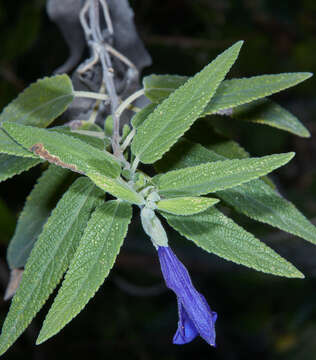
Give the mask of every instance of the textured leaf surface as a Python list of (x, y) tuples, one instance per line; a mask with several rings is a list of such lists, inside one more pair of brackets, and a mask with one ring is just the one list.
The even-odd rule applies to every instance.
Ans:
[(143, 124), (143, 123), (150, 114), (154, 111), (157, 106), (157, 104), (149, 104), (146, 106), (140, 111), (134, 115), (131, 121), (132, 126), (136, 129), (137, 128), (141, 125)]
[(159, 159), (189, 128), (200, 115), (207, 104), (213, 96), (237, 57), (241, 48), (242, 42), (238, 42), (219, 56), (210, 64), (174, 92), (149, 115), (145, 122), (139, 127), (132, 143), (132, 151), (141, 162), (146, 163), (152, 163)]
[(0, 128), (0, 153), (4, 153), (9, 155), (13, 155), (19, 157), (32, 158), (36, 159), (37, 157), (36, 155), (24, 148), (9, 136), (4, 130)]
[(0, 355), (4, 353), (25, 329), (46, 301), (61, 279), (69, 264), (78, 245), (80, 239), (86, 226), (92, 210), (100, 201), (101, 191), (97, 189), (93, 183), (86, 178), (80, 178), (74, 183), (59, 202), (45, 226), (32, 251), (29, 259), (26, 265), (20, 286), (12, 301), (11, 307), (4, 323), (0, 339)]
[(120, 172), (120, 166), (111, 154), (97, 149), (92, 146), (70, 136), (51, 131), (44, 129), (35, 128), (12, 123), (4, 123), (3, 126), (8, 133), (19, 143), (25, 148), (29, 150), (43, 159), (62, 167), (81, 173), (93, 172), (97, 172), (113, 178), (119, 176)]
[(73, 92), (72, 83), (70, 79), (67, 75), (59, 75), (53, 77), (41, 79), (31, 85), (6, 107), (0, 115), (0, 123), (4, 122), (4, 121), (17, 122), (21, 124), (39, 127), (46, 127), (55, 119), (65, 111), (67, 107), (72, 101), (74, 97)]
[(310, 133), (306, 128), (295, 116), (285, 109), (279, 105), (267, 99), (263, 99), (247, 104), (236, 107), (233, 111), (231, 116), (236, 119), (250, 122), (263, 124), (277, 128), (281, 130), (287, 131), (301, 137), (310, 137)]
[(291, 264), (280, 256), (274, 251), (256, 238), (213, 207), (202, 213), (194, 215), (181, 217), (169, 214), (164, 214), (169, 224), (181, 234), (208, 252), (213, 253), (223, 258), (255, 269), (266, 273), (293, 278), (302, 278), (305, 276)]
[(93, 174), (88, 173), (87, 176), (100, 188), (106, 192), (108, 192), (114, 196), (122, 200), (135, 204), (143, 204), (145, 199), (141, 196), (134, 190), (125, 182), (121, 179), (113, 179), (97, 174)]
[(188, 76), (172, 75), (159, 75), (153, 74), (143, 78), (143, 84), (145, 92), (145, 96), (153, 103), (159, 103), (169, 96), (175, 90), (183, 85), (188, 80)]
[[(66, 127), (62, 127), (64, 128), (52, 128), (51, 130), (55, 132), (69, 136), (70, 136), (83, 142), (100, 150), (105, 150), (105, 139), (98, 138), (93, 136), (89, 136), (84, 134), (75, 132)], [(103, 130), (102, 133), (103, 135)]]
[[(282, 197), (269, 185), (262, 180), (257, 179), (230, 189), (216, 192), (217, 196), (235, 209), (235, 210), (244, 214), (255, 220), (265, 223), (300, 237), (315, 244), (316, 244), (316, 228), (293, 204)], [(186, 140), (182, 140), (159, 162), (156, 167), (160, 171), (165, 171), (193, 166), (214, 161), (224, 160), (225, 157), (198, 144), (195, 144)], [(222, 154), (225, 153), (223, 144), (220, 148)], [(238, 150), (234, 156), (239, 156)], [(228, 145), (230, 152), (233, 148)], [(217, 147), (211, 147), (216, 151)], [(231, 153), (231, 157), (235, 154)]]
[(86, 143), (67, 135), (44, 129), (40, 129), (11, 123), (4, 123), (5, 130), (26, 148), (30, 149), (41, 158), (54, 164), (88, 176), (100, 187), (105, 191), (115, 196), (127, 201), (138, 204), (143, 202), (142, 198), (121, 179), (119, 177), (121, 169), (117, 159), (111, 154), (105, 151), (102, 151)]
[(81, 311), (96, 292), (102, 284), (112, 268), (125, 238), (132, 215), (132, 209), (130, 205), (126, 203), (118, 201), (110, 201), (95, 210), (89, 222), (82, 239), (56, 298), (45, 320), (37, 342), (38, 345), (43, 342), (58, 332)]
[(242, 104), (248, 103), (255, 100), (266, 97), (296, 85), (312, 76), (312, 73), (305, 73), (288, 73), (272, 75), (265, 75), (248, 78), (227, 80), (220, 87), (211, 101), (206, 107), (203, 114), (211, 114), (226, 109), (235, 107)]
[(70, 184), (70, 183), (74, 178), (74, 174), (67, 170), (51, 165), (42, 175), (26, 200), (25, 206), (19, 218), (15, 233), (9, 245), (7, 252), (7, 259), (9, 266), (11, 269), (24, 267), (32, 249), (34, 244), (41, 232), (45, 223), (60, 197)]
[(4, 181), (12, 177), (30, 169), (31, 168), (35, 166), (41, 162), (41, 160), (37, 159), (27, 159), (20, 157), (4, 154), (0, 154), (0, 182)]
[(256, 158), (228, 160), (206, 163), (200, 165), (172, 171), (162, 175), (159, 175), (153, 179), (159, 190), (160, 195), (166, 197), (170, 197), (208, 194), (208, 193), (231, 188), (266, 174), (285, 164), (293, 158), (294, 153), (286, 153), (284, 154), (278, 154)]
[[(285, 74), (268, 75), (254, 76), (256, 77), (227, 80), (223, 81), (216, 92), (214, 96), (207, 105), (203, 111), (203, 115), (213, 114), (221, 110), (233, 108), (239, 105), (245, 104), (271, 95), (296, 85), (312, 76), (312, 73), (283, 73)], [(181, 86), (187, 81), (187, 77), (174, 75), (151, 75), (144, 79), (145, 94), (152, 102), (161, 102), (175, 90)]]
[(173, 214), (178, 215), (189, 215), (196, 214), (202, 212), (219, 202), (219, 200), (210, 198), (198, 197), (182, 197), (180, 198), (166, 199), (157, 202), (157, 209), (163, 211)]

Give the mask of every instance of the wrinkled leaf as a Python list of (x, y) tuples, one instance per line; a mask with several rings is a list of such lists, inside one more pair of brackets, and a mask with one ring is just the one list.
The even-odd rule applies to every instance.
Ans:
[(91, 212), (100, 201), (102, 194), (88, 178), (80, 178), (73, 184), (60, 201), (50, 217), (36, 243), (27, 262), (20, 286), (12, 301), (10, 309), (3, 326), (0, 341), (0, 355), (4, 353), (21, 334), (44, 304), (61, 279), (64, 273), (68, 267), (80, 240), (89, 219)]
[(282, 154), (278, 154), (256, 158), (229, 160), (205, 163), (200, 165), (172, 171), (165, 174), (159, 175), (153, 178), (154, 183), (157, 185), (160, 195), (166, 197), (189, 196), (201, 195), (226, 189), (231, 188), (266, 174), (285, 164), (293, 158), (294, 153), (286, 153)]
[(11, 269), (24, 267), (35, 242), (42, 231), (44, 225), (60, 197), (70, 184), (70, 183), (74, 178), (74, 174), (67, 170), (53, 165), (51, 165), (42, 175), (26, 200), (24, 208), (20, 215), (13, 239), (12, 238), (7, 251), (7, 259), (9, 266)]
[[(270, 225), (300, 237), (315, 244), (316, 244), (316, 228), (293, 204), (282, 197), (269, 185), (262, 180), (256, 179), (231, 189), (215, 192), (218, 197), (239, 212), (253, 219)], [(227, 152), (224, 149), (224, 145), (220, 146), (221, 154), (217, 153), (218, 147), (212, 146), (213, 151), (202, 146), (182, 139), (173, 149), (173, 151), (168, 153), (156, 164), (156, 168), (160, 171), (165, 171), (195, 166), (196, 165), (225, 159), (222, 154)], [(231, 147), (228, 142), (228, 148), (230, 151), (236, 147)], [(238, 150), (232, 155), (239, 156)]]
[(116, 159), (109, 153), (97, 149), (86, 143), (72, 137), (49, 130), (37, 128), (10, 123), (4, 123), (3, 127), (13, 138), (25, 148), (29, 150), (31, 154), (33, 153), (41, 158), (54, 164), (71, 170), (77, 172), (85, 174), (88, 172), (97, 172), (112, 178), (119, 176), (120, 172), (120, 166)]
[(238, 42), (219, 56), (210, 64), (174, 92), (150, 114), (146, 120), (142, 125), (138, 127), (137, 132), (133, 140), (131, 148), (135, 156), (143, 163), (152, 163), (159, 159), (190, 127), (201, 114), (206, 105), (211, 99), (238, 56), (242, 42)]
[(150, 114), (154, 111), (157, 106), (157, 104), (149, 104), (142, 109), (142, 110), (135, 114), (131, 120), (132, 127), (135, 129), (142, 125), (143, 123)]
[[(227, 80), (223, 81), (216, 93), (204, 110), (202, 116), (213, 114), (223, 111), (223, 114), (232, 116), (234, 118), (240, 119), (272, 126), (299, 136), (306, 137), (310, 136), (309, 132), (299, 120), (289, 112), (280, 106), (267, 99), (262, 99), (275, 93), (279, 92), (297, 84), (309, 78), (313, 74), (307, 73), (291, 73), (287, 74), (266, 75), (247, 78)], [(185, 83), (188, 78), (184, 76), (170, 75), (151, 75), (144, 78), (144, 82), (145, 94), (152, 102), (157, 103), (161, 102), (174, 91)], [(263, 101), (255, 101), (258, 99)], [(249, 103), (249, 105), (241, 105)]]
[(181, 217), (169, 214), (163, 214), (170, 225), (181, 234), (208, 252), (213, 253), (225, 259), (266, 273), (293, 278), (302, 278), (305, 276), (291, 264), (280, 256), (273, 250), (257, 239), (219, 211), (213, 207), (199, 214)]
[(144, 198), (140, 195), (125, 182), (121, 179), (113, 179), (97, 174), (87, 173), (87, 175), (98, 187), (107, 192), (111, 194), (119, 199), (124, 200), (133, 204), (137, 204), (139, 205), (144, 203)]
[(267, 99), (263, 99), (251, 103), (236, 107), (232, 112), (232, 117), (240, 120), (267, 125), (283, 130), (302, 137), (310, 137), (310, 133), (306, 128), (295, 116), (285, 109), (279, 105)]
[(91, 218), (85, 231), (82, 239), (56, 298), (44, 322), (43, 327), (38, 338), (37, 343), (38, 345), (57, 333), (83, 309), (102, 284), (112, 268), (125, 238), (132, 215), (132, 209), (130, 205), (126, 203), (118, 201), (109, 201), (96, 209)]
[(178, 197), (180, 198), (175, 198), (162, 200), (157, 202), (157, 209), (166, 212), (176, 215), (191, 215), (196, 214), (202, 212), (219, 202), (218, 199), (199, 197)]
[(27, 159), (10, 155), (4, 154), (0, 154), (0, 182), (4, 181), (12, 177), (30, 169), (40, 163), (42, 161), (39, 159)]
[(16, 122), (25, 125), (40, 127), (46, 127), (54, 120), (65, 111), (68, 106), (72, 101), (74, 97), (72, 83), (69, 77), (65, 74), (47, 78), (41, 79), (31, 85), (26, 89), (14, 100), (6, 107), (0, 115), (0, 123), (8, 121), (11, 122)]
[[(203, 115), (213, 114), (221, 110), (230, 109), (240, 105), (252, 102), (252, 101), (266, 97), (296, 85), (312, 76), (312, 73), (287, 73), (272, 75), (262, 75), (249, 78), (232, 79), (223, 81), (217, 90), (214, 96), (203, 111)], [(144, 78), (145, 95), (153, 102), (158, 103), (162, 101), (178, 88), (184, 84), (188, 78), (184, 76), (172, 75), (151, 75)]]

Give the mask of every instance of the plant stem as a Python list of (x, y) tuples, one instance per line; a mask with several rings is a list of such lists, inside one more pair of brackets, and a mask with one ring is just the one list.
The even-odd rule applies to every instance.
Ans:
[(105, 94), (98, 93), (86, 91), (74, 91), (73, 93), (75, 97), (92, 98), (90, 99), (101, 100), (105, 101), (109, 100), (109, 96)]
[(125, 151), (130, 144), (132, 140), (136, 133), (135, 129), (133, 129), (126, 138), (124, 142), (121, 147), (123, 152)]
[(116, 116), (119, 118), (125, 109), (128, 108), (129, 105), (138, 98), (144, 95), (144, 89), (141, 89), (133, 94), (123, 101), (119, 107), (117, 108), (116, 112)]

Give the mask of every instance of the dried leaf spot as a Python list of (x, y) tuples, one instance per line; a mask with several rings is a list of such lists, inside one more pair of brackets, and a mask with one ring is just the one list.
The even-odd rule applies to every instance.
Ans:
[(82, 174), (84, 174), (83, 172), (79, 171), (75, 165), (62, 162), (59, 157), (50, 154), (45, 148), (43, 144), (39, 143), (33, 145), (30, 149), (32, 152), (39, 156), (43, 159), (58, 166), (69, 169), (72, 171)]

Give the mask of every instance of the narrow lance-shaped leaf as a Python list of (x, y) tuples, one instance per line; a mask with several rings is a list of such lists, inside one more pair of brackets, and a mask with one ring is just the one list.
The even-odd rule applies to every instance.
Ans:
[(101, 188), (112, 195), (127, 201), (138, 204), (142, 203), (143, 199), (119, 177), (121, 169), (119, 162), (113, 155), (105, 151), (102, 151), (82, 141), (69, 136), (52, 131), (19, 125), (6, 123), (4, 126), (6, 130), (13, 137), (26, 148), (32, 150), (37, 156), (54, 164), (88, 176)]
[(32, 251), (25, 268), (21, 283), (13, 300), (8, 314), (5, 320), (0, 338), (0, 355), (4, 353), (23, 332), (44, 304), (61, 279), (64, 273), (68, 267), (86, 226), (92, 210), (100, 203), (100, 198), (103, 194), (88, 178), (80, 178), (73, 184), (60, 201), (47, 222)]
[(8, 121), (38, 127), (46, 127), (54, 120), (65, 111), (68, 105), (72, 102), (74, 97), (72, 83), (69, 77), (66, 74), (38, 80), (37, 82), (32, 84), (27, 88), (14, 100), (6, 107), (0, 115), (0, 123)]
[(140, 111), (135, 114), (131, 120), (131, 123), (134, 129), (138, 128), (155, 109), (157, 106), (157, 104), (149, 104), (146, 106)]
[(9, 155), (5, 154), (0, 154), (0, 182), (4, 181), (12, 177), (30, 169), (31, 168), (35, 166), (41, 162), (41, 159), (27, 159), (19, 157)]
[(104, 281), (113, 266), (125, 238), (132, 215), (132, 210), (131, 205), (120, 201), (110, 201), (95, 210), (89, 222), (82, 239), (56, 298), (44, 322), (43, 327), (38, 337), (37, 344), (40, 344), (58, 332), (80, 312), (94, 295)]
[[(237, 118), (260, 123), (278, 128), (282, 130), (287, 131), (299, 136), (308, 137), (309, 133), (302, 123), (293, 115), (280, 106), (266, 99), (263, 102), (255, 100), (261, 99), (288, 88), (296, 85), (313, 75), (310, 73), (290, 73), (288, 74), (266, 75), (248, 78), (227, 80), (223, 81), (214, 96), (205, 108), (201, 116), (204, 116), (219, 113)], [(188, 77), (173, 75), (152, 75), (144, 78), (145, 95), (152, 101), (156, 103), (162, 101), (172, 93), (172, 92), (185, 83)], [(250, 103), (249, 107), (241, 105)], [(262, 104), (266, 105), (264, 108)]]
[(288, 73), (272, 75), (263, 75), (250, 78), (228, 80), (223, 83), (221, 87), (220, 87), (211, 101), (204, 110), (204, 115), (215, 113), (221, 110), (231, 108), (266, 97), (296, 85), (304, 81), (312, 76), (312, 73)]
[[(52, 128), (49, 130), (59, 133), (67, 135), (80, 140), (100, 150), (105, 150), (106, 146), (110, 144), (107, 139), (104, 138), (104, 134), (103, 129), (96, 125), (86, 121), (82, 121), (82, 125), (75, 128), (74, 130), (67, 126), (63, 126)], [(98, 136), (94, 136), (92, 135), (100, 135)]]
[(219, 211), (213, 207), (202, 213), (194, 215), (181, 217), (165, 213), (164, 216), (170, 225), (181, 234), (208, 252), (213, 253), (225, 259), (266, 273), (293, 278), (302, 278), (305, 276), (291, 264), (280, 256), (273, 250), (257, 239)]
[[(225, 80), (219, 86), (215, 94), (203, 111), (203, 115), (213, 114), (221, 110), (233, 108), (240, 105), (252, 102), (256, 100), (264, 98), (273, 94), (284, 90), (310, 78), (313, 74), (301, 72), (303, 73), (287, 73), (271, 75), (262, 75), (249, 78), (245, 78)], [(144, 78), (144, 82), (145, 94), (152, 102), (159, 103), (169, 96), (173, 92), (180, 87), (187, 81), (188, 77), (175, 75), (151, 75)]]
[(13, 139), (1, 128), (0, 129), (0, 153), (3, 153), (9, 155), (26, 158), (31, 158), (35, 159), (38, 157), (35, 155), (27, 149), (25, 149), (22, 145), (18, 143)]
[(143, 163), (152, 163), (159, 159), (190, 127), (201, 114), (205, 107), (212, 97), (235, 61), (242, 45), (242, 42), (238, 42), (215, 59), (215, 60), (173, 93), (151, 113), (142, 125), (138, 127), (136, 135), (133, 140), (131, 149), (136, 157)]
[[(25, 125), (40, 127), (47, 127), (54, 120), (65, 111), (67, 107), (73, 100), (73, 90), (70, 78), (66, 75), (60, 75), (49, 78), (39, 80), (31, 85), (26, 89), (14, 100), (7, 106), (4, 109), (0, 115), (0, 124), (7, 122), (13, 122)], [(13, 140), (0, 128), (0, 152), (7, 154), (24, 157), (36, 158), (36, 156), (22, 147)], [(10, 167), (5, 168), (12, 176), (28, 169), (38, 163), (33, 161), (18, 161), (14, 158), (11, 158), (15, 160), (10, 162)]]
[(158, 201), (156, 205), (158, 210), (167, 212), (172, 214), (179, 215), (191, 215), (199, 213), (204, 211), (210, 207), (213, 206), (220, 201), (217, 199), (201, 197), (180, 197), (178, 198), (174, 198), (162, 200)]
[[(312, 243), (316, 244), (316, 228), (293, 204), (282, 197), (269, 185), (262, 180), (258, 179), (235, 187), (234, 188), (216, 192), (218, 197), (239, 212), (248, 216), (253, 219), (270, 225), (300, 237)], [(173, 149), (173, 151), (168, 153), (156, 164), (156, 168), (160, 171), (165, 171), (193, 166), (214, 161), (224, 160), (226, 158), (222, 154), (230, 152), (230, 156), (240, 157), (240, 151), (231, 152), (239, 146), (230, 146), (230, 141), (227, 145), (227, 152), (224, 148), (225, 145), (211, 147), (214, 151), (208, 149), (198, 144), (190, 142), (186, 140), (181, 140)], [(217, 149), (221, 154), (217, 153)]]
[(88, 172), (97, 172), (113, 178), (119, 176), (120, 172), (120, 165), (111, 154), (97, 149), (92, 146), (70, 136), (47, 130), (11, 123), (4, 123), (3, 128), (19, 143), (26, 149), (43, 159), (62, 167), (84, 174)]
[(232, 109), (231, 116), (236, 119), (270, 126), (283, 130), (302, 137), (310, 137), (310, 134), (308, 130), (295, 116), (285, 109), (279, 105), (272, 101), (267, 99), (264, 99), (256, 101)]
[(32, 249), (34, 244), (42, 230), (44, 225), (59, 199), (63, 193), (74, 179), (75, 174), (65, 169), (51, 165), (42, 175), (26, 200), (25, 206), (19, 218), (15, 233), (9, 245), (7, 252), (7, 259), (9, 266), (11, 269), (24, 267)]
[(166, 197), (171, 197), (197, 195), (202, 195), (234, 187), (241, 184), (264, 175), (285, 164), (293, 158), (294, 153), (286, 153), (282, 154), (278, 154), (256, 158), (229, 160), (213, 162), (203, 164), (178, 170), (174, 170), (162, 175), (159, 175), (153, 178), (153, 182), (157, 185), (160, 195)]
[(120, 178), (116, 179), (112, 179), (98, 174), (92, 173), (87, 173), (87, 176), (100, 188), (106, 192), (108, 192), (119, 199), (121, 199), (131, 203), (139, 205), (144, 203), (143, 197), (139, 194), (127, 183)]

